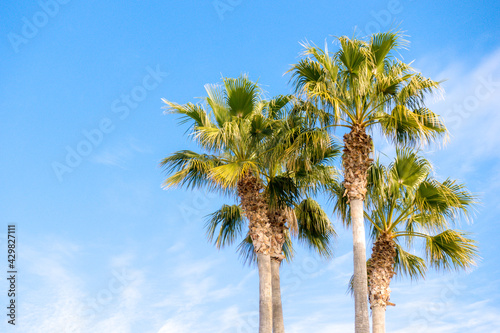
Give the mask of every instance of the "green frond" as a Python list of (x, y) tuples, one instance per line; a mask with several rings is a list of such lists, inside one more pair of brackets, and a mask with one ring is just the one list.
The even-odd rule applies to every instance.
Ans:
[(334, 206), (333, 210), (345, 226), (350, 226), (351, 222), (350, 210), (350, 206), (348, 203), (348, 198), (346, 194), (346, 190), (342, 182), (332, 182), (328, 187), (328, 190), (331, 195), (329, 196), (329, 200), (333, 202), (333, 206)]
[(305, 122), (306, 126), (311, 127), (318, 125), (321, 127), (331, 127), (337, 123), (338, 119), (336, 112), (328, 112), (331, 111), (327, 108), (322, 108), (320, 104), (315, 103), (311, 101), (298, 98), (296, 98), (293, 106), (289, 113), (290, 119), (298, 119)]
[[(226, 102), (224, 92), (220, 85), (212, 84), (208, 84), (204, 86), (208, 96), (205, 99), (206, 103), (209, 105), (213, 113), (217, 123), (219, 127), (222, 127), (225, 122), (230, 121), (230, 116), (229, 107)], [(201, 127), (204, 125), (198, 125)]]
[(298, 202), (300, 194), (299, 189), (296, 184), (292, 177), (284, 176), (277, 176), (269, 178), (267, 185), (265, 189), (265, 195), (269, 203), (269, 207), (274, 208), (278, 208), (283, 209), (286, 207), (290, 207), (294, 206), (296, 202)]
[(383, 202), (387, 197), (387, 186), (388, 188), (387, 179), (387, 168), (381, 163), (379, 158), (377, 157), (368, 170), (367, 175), (367, 194), (365, 198), (365, 203), (366, 207), (373, 208), (377, 202)]
[(217, 189), (216, 184), (210, 175), (213, 169), (221, 165), (222, 163), (218, 157), (212, 155), (200, 154), (187, 150), (183, 150), (173, 154), (170, 156), (163, 159), (160, 164), (164, 169), (165, 172), (172, 175), (165, 180), (163, 184), (165, 188), (180, 186), (184, 186), (191, 189), (198, 188), (207, 187), (212, 190)]
[(306, 59), (302, 59), (289, 70), (292, 74), (290, 81), (291, 81), (297, 93), (315, 91), (316, 85), (321, 83), (323, 76), (323, 71), (320, 64), (308, 58), (304, 58)]
[(283, 245), (283, 255), (285, 256), (285, 260), (289, 263), (292, 261), (295, 253), (292, 244), (293, 246), (292, 241), (290, 235), (290, 234), (287, 230), (285, 233), (285, 241)]
[(274, 120), (279, 118), (283, 118), (287, 110), (287, 106), (292, 106), (294, 99), (294, 95), (279, 95), (274, 97), (274, 98), (267, 102), (265, 109), (267, 110), (267, 117)]
[(447, 270), (467, 269), (476, 265), (476, 259), (478, 259), (478, 249), (474, 240), (469, 237), (469, 233), (451, 230), (447, 230), (434, 236), (427, 236), (425, 249), (427, 258), (432, 266), (438, 269)]
[(467, 190), (464, 185), (448, 179), (441, 183), (435, 180), (430, 179), (421, 183), (417, 191), (414, 202), (421, 212), (432, 218), (437, 219), (436, 217), (440, 216), (454, 223), (458, 222), (460, 217), (470, 218), (473, 209), (478, 200), (476, 196)]
[(406, 84), (402, 87), (397, 99), (399, 104), (404, 105), (412, 109), (418, 109), (423, 107), (423, 103), (426, 95), (428, 94), (439, 93), (441, 92), (440, 82), (434, 81), (428, 78), (426, 78), (419, 73), (414, 73), (409, 80), (406, 80)]
[(235, 240), (241, 236), (242, 230), (245, 224), (243, 211), (239, 205), (223, 205), (219, 210), (207, 216), (206, 228), (209, 241), (213, 241), (215, 237), (215, 245), (218, 249), (232, 244)]
[(350, 279), (349, 280), (346, 292), (346, 294), (348, 294), (352, 296), (354, 296), (354, 275), (351, 275)]
[(294, 177), (302, 195), (316, 195), (325, 191), (329, 191), (331, 184), (340, 182), (340, 173), (338, 169), (332, 166), (324, 165), (320, 164), (318, 165), (314, 165), (311, 170), (307, 171), (303, 170), (295, 172)]
[(242, 260), (244, 265), (248, 264), (249, 266), (258, 264), (257, 263), (257, 257), (255, 253), (253, 243), (251, 237), (247, 233), (247, 235), (240, 243), (237, 248), (237, 251), (241, 260)]
[(455, 220), (460, 217), (470, 218), (475, 207), (479, 201), (478, 196), (472, 193), (467, 189), (465, 185), (457, 182), (456, 180), (447, 179), (439, 185), (439, 189), (442, 197), (445, 198), (448, 204), (448, 208), (450, 212), (449, 216)]
[(390, 177), (390, 181), (394, 183), (397, 186), (403, 186), (407, 188), (415, 188), (425, 180), (431, 170), (431, 165), (427, 160), (417, 155), (417, 153), (407, 148), (405, 148), (396, 150), (396, 159), (390, 164), (388, 172)]
[(233, 146), (238, 144), (242, 139), (242, 135), (240, 128), (237, 123), (233, 122), (226, 122), (220, 127), (202, 127), (202, 126), (194, 128), (194, 137), (203, 148), (211, 152), (223, 151), (228, 149)]
[(339, 149), (332, 145), (332, 140), (325, 130), (318, 129), (302, 129), (298, 128), (289, 133), (283, 139), (283, 145), (284, 149), (283, 154), (286, 158), (286, 164), (288, 169), (293, 170), (310, 170), (314, 164), (318, 163), (326, 158), (334, 157), (339, 155)]
[(258, 178), (259, 174), (259, 170), (255, 162), (251, 161), (235, 161), (237, 162), (228, 163), (220, 165), (211, 169), (210, 172), (210, 177), (222, 188), (234, 188), (241, 176), (250, 171), (254, 173)]
[(407, 41), (403, 39), (401, 32), (388, 31), (390, 32), (378, 33), (371, 36), (369, 44), (370, 54), (370, 59), (372, 63), (372, 66), (376, 69), (377, 73), (383, 73), (385, 66), (387, 58), (391, 56), (391, 51), (393, 51), (404, 47), (407, 45)]
[(262, 115), (258, 114), (251, 118), (250, 127), (249, 133), (254, 141), (259, 142), (267, 137), (271, 136), (273, 133), (273, 123), (271, 122)]
[[(333, 123), (337, 123), (340, 117), (340, 107), (342, 104), (342, 91), (340, 91), (336, 81), (337, 73), (332, 73), (325, 69), (322, 64), (309, 58), (302, 59), (288, 71), (292, 73), (290, 81), (294, 87), (296, 93), (304, 95), (314, 103), (318, 103), (325, 107), (332, 117), (328, 117), (329, 122)], [(314, 51), (319, 53), (319, 50)]]
[(433, 141), (446, 135), (446, 129), (439, 117), (426, 108), (421, 108), (412, 110), (403, 105), (397, 105), (389, 112), (379, 112), (375, 114), (371, 121), (375, 121), (379, 123), (383, 134), (385, 136), (398, 145), (409, 146), (413, 146), (419, 143), (425, 143)]
[(181, 119), (179, 123), (184, 124), (189, 122), (193, 122), (190, 126), (191, 129), (198, 126), (211, 127), (212, 123), (209, 116), (205, 110), (202, 105), (190, 103), (183, 105), (171, 102), (165, 99), (161, 100), (167, 105), (166, 108), (168, 113), (177, 114), (181, 115)]
[(403, 248), (398, 244), (396, 244), (396, 254), (395, 261), (394, 270), (399, 277), (408, 277), (413, 280), (413, 279), (424, 278), (427, 270), (426, 264), (424, 259), (403, 250)]
[(331, 243), (336, 236), (336, 233), (327, 215), (316, 201), (308, 197), (295, 207), (295, 213), (298, 225), (298, 239), (322, 256), (331, 257), (332, 255)]
[(237, 78), (224, 78), (223, 80), (226, 105), (228, 105), (230, 114), (235, 117), (241, 118), (245, 118), (253, 113), (255, 107), (260, 100), (260, 89), (257, 84), (251, 81), (245, 76), (241, 76)]
[(362, 71), (365, 64), (367, 60), (366, 43), (360, 40), (355, 39), (351, 39), (345, 36), (337, 38), (340, 43), (340, 50), (336, 53), (336, 58), (338, 58), (345, 69), (345, 72), (350, 76), (355, 79), (359, 79)]

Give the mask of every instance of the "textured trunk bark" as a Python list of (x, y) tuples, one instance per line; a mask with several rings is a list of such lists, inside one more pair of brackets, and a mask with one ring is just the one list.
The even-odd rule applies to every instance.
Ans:
[(284, 324), (281, 296), (280, 285), (280, 261), (275, 259), (271, 259), (272, 283), (273, 322), (273, 333), (285, 333)]
[(282, 209), (273, 209), (269, 206), (268, 211), (268, 218), (271, 225), (271, 229), (272, 233), (271, 238), (271, 258), (272, 280), (273, 317), (273, 333), (284, 333), (284, 325), (280, 287), (280, 263), (285, 257), (283, 254), (283, 245), (285, 241), (285, 234), (287, 218), (286, 210)]
[(240, 200), (240, 204), (245, 214), (249, 221), (249, 234), (252, 240), (257, 257), (259, 276), (259, 333), (272, 333), (272, 286), (271, 263), (271, 239), (272, 235), (271, 226), (268, 217), (267, 203), (261, 192), (262, 188), (261, 182), (250, 171), (238, 181), (237, 187)]
[(270, 254), (258, 253), (257, 254), (259, 277), (259, 294), (260, 298), (259, 309), (259, 333), (272, 333), (273, 325), (272, 318), (273, 314), (272, 301), (272, 284), (271, 263)]
[(386, 308), (385, 306), (381, 306), (377, 304), (378, 305), (372, 306), (372, 325), (373, 333), (384, 333), (386, 332), (385, 327), (385, 314)]
[(354, 275), (354, 284), (353, 284), (355, 303), (355, 333), (370, 333), (369, 325), (368, 302), (367, 274), (366, 263), (366, 253), (365, 236), (363, 212), (363, 200), (355, 199), (350, 201), (353, 236)]
[(363, 202), (366, 193), (367, 179), (367, 171), (371, 164), (372, 160), (370, 156), (372, 148), (372, 141), (370, 136), (366, 134), (365, 127), (358, 125), (352, 127), (350, 132), (344, 135), (344, 152), (342, 161), (344, 174), (344, 184), (350, 205), (353, 234), (354, 276), (355, 320), (355, 333), (370, 333), (369, 322), (366, 259), (366, 252), (364, 222), (364, 211)]
[(372, 315), (373, 333), (385, 333), (385, 313), (387, 305), (395, 305), (389, 302), (390, 296), (390, 282), (394, 274), (394, 266), (396, 253), (395, 242), (389, 234), (381, 234), (376, 240), (372, 249), (372, 254), (368, 264), (369, 299), (372, 311)]

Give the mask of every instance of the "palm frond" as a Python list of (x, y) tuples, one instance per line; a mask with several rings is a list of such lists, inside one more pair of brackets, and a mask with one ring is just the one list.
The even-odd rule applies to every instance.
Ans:
[(260, 89), (257, 84), (251, 81), (245, 76), (241, 76), (237, 78), (224, 78), (223, 82), (225, 89), (224, 91), (226, 104), (228, 105), (230, 114), (235, 117), (241, 118), (245, 118), (253, 113), (255, 107), (260, 100)]
[(395, 261), (394, 270), (398, 276), (403, 277), (408, 277), (413, 280), (413, 279), (424, 278), (427, 270), (426, 264), (424, 259), (415, 255), (405, 251), (399, 244), (396, 244), (396, 254)]
[(413, 111), (406, 106), (402, 105), (397, 105), (389, 112), (377, 112), (372, 119), (380, 124), (383, 135), (390, 139), (394, 143), (405, 146), (414, 146), (419, 143), (425, 143), (434, 141), (447, 135), (446, 129), (439, 117), (426, 108), (420, 108)]
[(345, 226), (350, 226), (351, 224), (350, 206), (348, 203), (348, 198), (345, 194), (346, 190), (342, 182), (337, 181), (332, 183), (328, 186), (328, 190), (331, 195), (329, 196), (329, 200), (333, 202), (333, 206), (334, 206), (333, 210), (337, 215), (341, 221)]
[(319, 254), (326, 257), (331, 257), (333, 253), (331, 246), (332, 241), (336, 237), (336, 233), (327, 215), (316, 201), (310, 198), (307, 198), (300, 203), (295, 209), (295, 214), (297, 218), (298, 228), (298, 239), (307, 246), (314, 250)]
[[(219, 127), (223, 126), (225, 122), (230, 121), (230, 117), (229, 108), (225, 100), (224, 92), (220, 85), (212, 84), (208, 84), (204, 86), (208, 96), (205, 100), (210, 107), (213, 113), (217, 123)], [(205, 125), (203, 125), (197, 125), (201, 127)]]
[(467, 269), (476, 265), (476, 261), (478, 258), (478, 249), (474, 240), (468, 237), (470, 234), (465, 232), (452, 230), (447, 230), (434, 236), (427, 236), (425, 249), (427, 258), (432, 266), (438, 269), (447, 270)]
[(166, 105), (167, 113), (177, 114), (181, 115), (180, 125), (191, 122), (190, 128), (198, 127), (202, 126), (207, 127), (211, 127), (212, 123), (209, 116), (205, 110), (202, 105), (190, 103), (183, 105), (171, 102), (165, 99), (161, 99)]
[(209, 241), (214, 241), (215, 237), (215, 245), (218, 249), (232, 244), (236, 239), (240, 237), (245, 223), (243, 211), (239, 205), (223, 205), (219, 210), (207, 216), (206, 228)]
[(371, 36), (369, 44), (370, 54), (370, 58), (372, 65), (377, 71), (377, 73), (383, 73), (385, 66), (387, 58), (391, 55), (391, 51), (399, 49), (407, 45), (407, 41), (403, 39), (403, 36), (401, 32), (393, 31), (388, 31), (390, 32), (378, 33)]
[(237, 161), (229, 163), (222, 164), (211, 169), (210, 172), (210, 176), (218, 186), (225, 189), (234, 188), (241, 176), (250, 171), (256, 176), (259, 177), (259, 170), (257, 164), (253, 161)]
[(163, 159), (160, 164), (166, 172), (172, 175), (164, 181), (163, 186), (167, 188), (178, 186), (184, 186), (188, 188), (201, 188), (205, 186), (212, 190), (216, 190), (217, 186), (210, 174), (213, 168), (219, 167), (222, 163), (218, 157), (212, 155), (200, 154), (187, 150), (183, 150), (173, 154), (170, 156)]
[(417, 153), (407, 148), (397, 149), (395, 160), (390, 165), (388, 170), (389, 180), (396, 186), (402, 186), (413, 189), (422, 183), (428, 176), (431, 169), (430, 163), (425, 159), (417, 155)]
[(299, 199), (300, 194), (299, 189), (296, 184), (292, 177), (284, 176), (277, 176), (269, 178), (265, 191), (266, 196), (268, 199), (270, 209), (271, 208), (276, 208), (283, 209), (287, 207), (291, 207), (295, 205)]

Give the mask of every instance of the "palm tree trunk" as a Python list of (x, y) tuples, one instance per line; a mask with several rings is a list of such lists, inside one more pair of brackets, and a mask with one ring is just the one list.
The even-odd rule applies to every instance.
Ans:
[(378, 305), (372, 306), (372, 325), (373, 333), (384, 333), (386, 332), (385, 327), (385, 313), (386, 309), (385, 306), (383, 306), (376, 304)]
[(273, 307), (272, 284), (271, 263), (270, 254), (258, 253), (257, 254), (259, 277), (259, 333), (272, 333), (273, 325)]
[(285, 333), (282, 306), (280, 286), (280, 260), (272, 258), (271, 261), (272, 281), (273, 317), (273, 333)]
[(284, 324), (282, 306), (280, 286), (280, 263), (285, 258), (283, 254), (283, 245), (285, 241), (285, 235), (287, 216), (286, 211), (280, 208), (276, 209), (269, 207), (268, 210), (268, 216), (271, 226), (272, 233), (271, 242), (271, 260), (272, 276), (273, 320), (273, 333), (284, 333)]
[(354, 281), (353, 286), (355, 302), (355, 333), (370, 333), (369, 323), (368, 302), (365, 235), (364, 224), (364, 210), (363, 203), (366, 193), (367, 179), (366, 181), (367, 173), (372, 161), (370, 157), (372, 146), (372, 141), (370, 136), (366, 134), (365, 128), (358, 125), (351, 127), (351, 132), (344, 135), (344, 152), (342, 161), (344, 173), (344, 185), (350, 205), (350, 210), (353, 233)]
[(390, 282), (394, 274), (394, 265), (396, 253), (394, 241), (390, 235), (386, 234), (382, 234), (377, 239), (372, 249), (372, 255), (369, 261), (368, 266), (369, 292), (369, 296), (372, 312), (372, 317), (373, 333), (385, 333), (385, 313), (387, 305), (395, 305), (389, 302), (390, 296)]
[(249, 221), (249, 233), (257, 255), (259, 276), (259, 333), (272, 333), (272, 286), (271, 263), (271, 236), (272, 238), (271, 226), (268, 217), (267, 203), (261, 191), (262, 185), (250, 171), (238, 181), (237, 188), (241, 206), (245, 214)]
[(369, 326), (368, 303), (367, 273), (366, 262), (366, 255), (365, 234), (363, 212), (363, 200), (355, 199), (350, 201), (353, 236), (354, 277), (354, 281), (353, 285), (355, 304), (355, 333), (370, 333)]

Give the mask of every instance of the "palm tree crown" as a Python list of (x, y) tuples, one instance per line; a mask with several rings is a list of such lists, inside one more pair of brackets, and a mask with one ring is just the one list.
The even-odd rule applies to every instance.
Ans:
[(338, 38), (340, 49), (334, 54), (330, 54), (326, 45), (324, 50), (309, 44), (304, 44), (304, 58), (289, 70), (292, 74), (292, 81), (297, 92), (320, 106), (312, 112), (325, 125), (366, 128), (378, 124), (384, 135), (395, 142), (407, 145), (436, 138), (445, 133), (446, 129), (438, 116), (425, 106), (425, 94), (439, 91), (439, 83), (423, 76), (410, 66), (395, 57), (395, 53), (407, 44), (400, 33), (394, 32), (374, 34), (368, 42), (343, 36)]
[[(477, 251), (474, 241), (470, 239), (467, 232), (459, 231), (450, 229), (462, 218), (469, 219), (477, 199), (464, 185), (450, 179), (441, 182), (431, 177), (431, 167), (429, 162), (409, 149), (397, 150), (397, 158), (387, 167), (377, 162), (369, 172), (369, 191), (365, 216), (372, 226), (372, 237), (376, 240), (382, 237), (393, 239), (396, 253), (395, 260), (396, 272), (413, 278), (424, 275), (427, 268), (426, 262), (432, 267), (439, 269), (465, 269), (474, 265)], [(404, 247), (411, 247), (419, 240), (423, 241), (425, 260), (404, 251)]]

